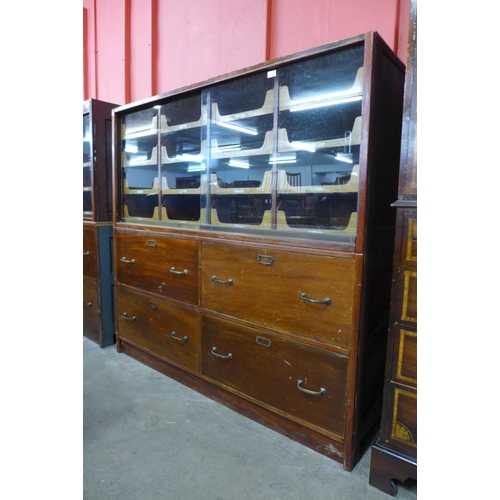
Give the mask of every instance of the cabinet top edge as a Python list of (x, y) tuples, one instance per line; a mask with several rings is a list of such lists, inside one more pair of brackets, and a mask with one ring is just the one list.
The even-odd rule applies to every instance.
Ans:
[(282, 65), (312, 56), (324, 53), (350, 45), (358, 43), (365, 43), (369, 45), (368, 41), (376, 39), (382, 42), (387, 46), (377, 31), (373, 30), (359, 35), (327, 43), (283, 56), (278, 57), (274, 59), (246, 67), (215, 77), (162, 93), (139, 100), (118, 106), (112, 110), (113, 115), (133, 108), (151, 105), (159, 100), (206, 87), (215, 84), (258, 71), (262, 71), (277, 68)]

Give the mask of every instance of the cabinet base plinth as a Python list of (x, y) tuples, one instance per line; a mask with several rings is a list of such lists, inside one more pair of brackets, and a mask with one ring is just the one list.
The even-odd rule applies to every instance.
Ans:
[(415, 459), (397, 453), (384, 447), (378, 440), (372, 447), (370, 467), (369, 484), (386, 493), (392, 496), (396, 496), (398, 491), (397, 486), (393, 480), (404, 482), (409, 479), (417, 480), (417, 464)]

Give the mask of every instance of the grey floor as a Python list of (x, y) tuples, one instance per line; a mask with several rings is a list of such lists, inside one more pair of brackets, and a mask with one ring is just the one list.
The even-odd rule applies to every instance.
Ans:
[[(388, 499), (392, 497), (369, 485), (370, 450), (368, 449), (352, 472), (343, 471), (342, 465), (238, 414), (123, 354), (118, 354), (114, 346), (102, 349), (83, 336), (83, 498), (90, 500), (118, 499), (219, 500), (313, 500), (317, 499), (354, 500)], [(417, 487), (415, 482), (398, 486), (397, 500), (417, 499)]]

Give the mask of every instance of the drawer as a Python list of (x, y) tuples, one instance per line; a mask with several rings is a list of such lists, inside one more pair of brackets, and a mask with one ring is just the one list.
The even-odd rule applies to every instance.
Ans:
[(417, 266), (417, 218), (416, 211), (411, 211), (407, 212), (403, 212), (402, 231), (401, 262), (404, 265), (413, 266)]
[(387, 395), (388, 403), (387, 414), (389, 425), (381, 432), (381, 437), (384, 442), (389, 444), (396, 449), (412, 456), (416, 456), (417, 450), (417, 394), (416, 390), (401, 387), (396, 384), (391, 384)]
[(198, 260), (198, 242), (156, 235), (155, 236), (132, 233), (126, 233), (116, 231), (116, 281), (125, 284), (150, 292), (198, 306), (198, 281), (199, 277)]
[(134, 344), (169, 362), (194, 372), (199, 372), (199, 356), (200, 349), (199, 316), (197, 312), (137, 293), (123, 287), (118, 286), (116, 290), (118, 333), (121, 338)]
[(402, 322), (417, 323), (417, 272), (409, 269), (402, 269), (400, 276), (400, 282), (402, 289), (402, 300), (401, 313), (400, 317)]
[(402, 328), (396, 327), (394, 333), (396, 336), (394, 344), (394, 351), (393, 355), (396, 361), (392, 363), (393, 372), (392, 377), (394, 381), (404, 384), (411, 385), (416, 388), (417, 384), (417, 332)]
[(83, 275), (93, 278), (97, 278), (97, 238), (95, 229), (91, 229), (83, 228)]
[(327, 343), (349, 348), (355, 307), (355, 293), (359, 287), (355, 287), (355, 260), (272, 250), (207, 243), (202, 244), (202, 304), (205, 308), (272, 328)]
[(214, 380), (277, 410), (291, 418), (312, 424), (343, 438), (345, 419), (348, 357), (318, 348), (302, 344), (274, 335), (227, 321), (205, 316), (202, 322), (202, 374)]
[(100, 331), (98, 293), (98, 286), (96, 281), (83, 278), (83, 322), (86, 327), (98, 332)]

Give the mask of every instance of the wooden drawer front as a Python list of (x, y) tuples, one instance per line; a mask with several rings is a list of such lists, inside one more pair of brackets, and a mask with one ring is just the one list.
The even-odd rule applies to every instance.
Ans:
[(392, 376), (395, 381), (405, 384), (409, 384), (415, 387), (417, 386), (417, 332), (401, 328), (396, 328), (395, 333), (399, 334), (394, 345), (395, 345), (395, 351), (394, 353), (396, 361), (393, 365), (393, 374)]
[(93, 229), (83, 229), (83, 275), (93, 278), (97, 278), (97, 242), (96, 231)]
[[(204, 316), (202, 332), (202, 374), (215, 380), (299, 420), (305, 421), (342, 437), (344, 434), (348, 357), (295, 342), (254, 329), (235, 324), (231, 322)], [(299, 380), (303, 389), (319, 393), (313, 394), (303, 392), (298, 388)]]
[(99, 324), (99, 314), (98, 291), (98, 286), (95, 280), (90, 280), (83, 278), (83, 322), (85, 326), (99, 332), (100, 329)]
[(157, 236), (116, 232), (116, 280), (120, 283), (126, 284), (150, 292), (191, 304), (198, 305), (198, 243), (193, 241)]
[(416, 211), (412, 212), (403, 212), (402, 233), (401, 262), (404, 265), (413, 266), (417, 266), (417, 218)]
[(402, 321), (413, 323), (417, 323), (417, 272), (406, 269), (404, 269), (402, 273), (402, 287), (403, 295), (402, 299), (401, 320)]
[(118, 330), (119, 336), (167, 361), (195, 372), (199, 372), (199, 355), (200, 349), (199, 316), (197, 312), (173, 305), (161, 300), (151, 298), (141, 294), (133, 292), (123, 287), (116, 287)]
[(386, 441), (390, 443), (397, 448), (412, 455), (416, 454), (417, 444), (417, 393), (413, 391), (401, 388), (397, 386), (392, 386), (392, 395), (393, 401), (391, 426), (389, 430), (390, 436)]
[(202, 307), (262, 325), (350, 349), (350, 341), (354, 304), (355, 276), (355, 260), (262, 249), (203, 243), (202, 250)]

